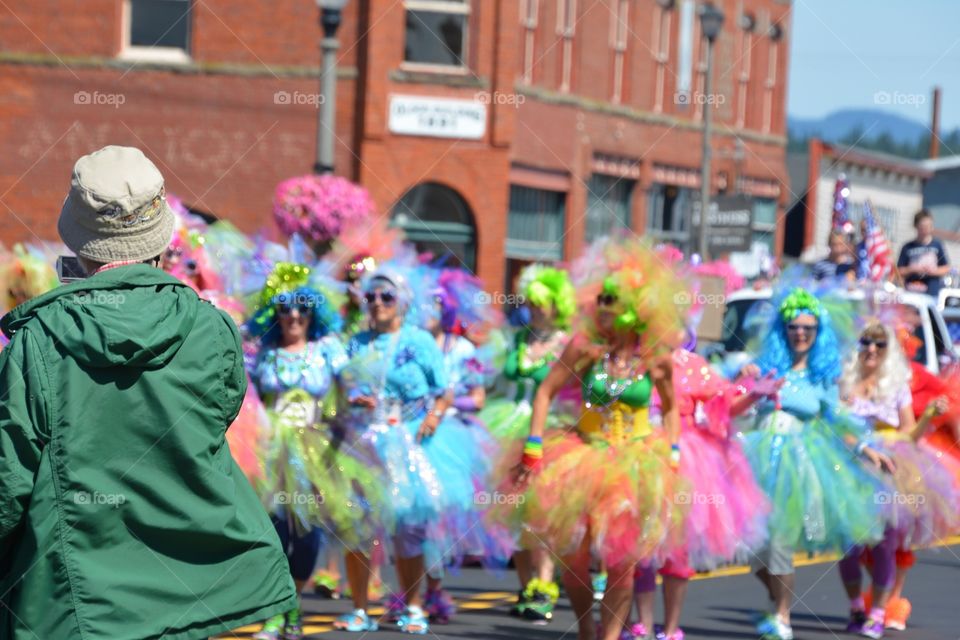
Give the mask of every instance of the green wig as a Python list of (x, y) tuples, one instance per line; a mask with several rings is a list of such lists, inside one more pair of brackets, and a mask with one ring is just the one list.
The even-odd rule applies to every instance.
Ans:
[(524, 297), (526, 302), (542, 308), (552, 306), (556, 312), (556, 325), (561, 328), (568, 328), (576, 309), (575, 291), (566, 270), (535, 264), (527, 267), (520, 275), (518, 286), (519, 293)]

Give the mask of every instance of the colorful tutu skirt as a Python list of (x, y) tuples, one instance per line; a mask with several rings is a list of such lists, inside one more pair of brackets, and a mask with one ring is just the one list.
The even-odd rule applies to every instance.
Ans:
[(946, 468), (960, 484), (960, 445), (955, 439), (947, 425), (943, 425), (936, 428), (923, 437), (920, 443), (921, 448), (927, 451), (937, 459), (939, 463)]
[(248, 387), (238, 415), (226, 432), (226, 440), (234, 460), (250, 482), (255, 485), (262, 477), (262, 469), (260, 463), (262, 456), (260, 448), (262, 435), (270, 431), (270, 423), (266, 410), (256, 392), (254, 385), (248, 381)]
[(287, 513), (301, 531), (321, 526), (339, 543), (347, 549), (361, 548), (382, 534), (389, 526), (385, 474), (375, 451), (348, 431), (308, 419), (309, 407), (317, 401), (304, 392), (293, 391), (285, 393), (282, 409), (268, 411), (271, 428), (261, 444), (261, 474), (255, 484), (266, 508), (272, 513)]
[(490, 467), (495, 451), (494, 440), (481, 429), (470, 427), (457, 417), (444, 417), (433, 435), (418, 443), (417, 435), (425, 413), (421, 411), (415, 416), (392, 423), (387, 420), (378, 420), (368, 426), (362, 437), (374, 450), (386, 474), (384, 481), (388, 498), (388, 507), (395, 534), (402, 529), (425, 531), (424, 551), (430, 562), (456, 563), (465, 554), (482, 553), (505, 560), (512, 550), (512, 543), (507, 536), (484, 524), (481, 519), (481, 508), (484, 502), (482, 493), (489, 483)]
[(511, 442), (528, 437), (529, 433), (532, 410), (530, 403), (524, 401), (516, 402), (503, 398), (488, 400), (484, 408), (479, 412), (478, 417), (486, 426), (491, 435), (500, 442)]
[(881, 492), (889, 490), (889, 485), (879, 476), (863, 466), (831, 427), (819, 419), (804, 422), (784, 411), (775, 411), (762, 418), (758, 430), (743, 434), (743, 448), (759, 485), (767, 495), (771, 508), (768, 524), (770, 542), (781, 547), (799, 549), (809, 552), (835, 551), (845, 552), (855, 545), (876, 543), (883, 537), (886, 509), (876, 498)]
[(681, 451), (679, 475), (690, 484), (689, 493), (681, 494), (681, 499), (690, 506), (684, 522), (686, 545), (686, 564), (699, 571), (713, 570), (721, 565), (748, 558), (750, 553), (763, 547), (768, 536), (767, 522), (770, 506), (766, 495), (755, 480), (752, 469), (738, 440), (722, 438), (695, 425), (685, 417), (680, 437)]
[(879, 438), (878, 446), (893, 459), (896, 468), (892, 476), (893, 487), (878, 495), (880, 502), (891, 507), (891, 525), (897, 533), (902, 548), (927, 546), (960, 531), (960, 494), (955, 479), (944, 465), (940, 463), (935, 455), (913, 443), (909, 438), (891, 429), (885, 429), (878, 432)]
[(512, 485), (513, 468), (520, 459), (524, 443), (518, 443), (502, 457), (497, 476), (505, 479), (499, 492), (508, 497), (492, 508), (489, 517), (518, 531), (524, 530), (558, 556), (574, 554), (580, 550), (587, 535), (591, 540), (591, 553), (611, 566), (624, 562), (634, 563), (644, 559), (662, 559), (683, 545), (683, 519), (688, 505), (679, 497), (690, 490), (669, 465), (669, 442), (656, 436), (635, 437), (613, 444), (601, 434), (588, 434), (556, 430), (545, 437), (542, 467), (521, 490)]

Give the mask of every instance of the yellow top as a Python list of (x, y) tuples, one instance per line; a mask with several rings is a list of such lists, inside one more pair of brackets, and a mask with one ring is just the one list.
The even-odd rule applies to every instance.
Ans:
[(649, 421), (649, 411), (647, 407), (635, 408), (621, 402), (617, 402), (611, 405), (603, 407), (584, 405), (578, 425), (579, 431), (587, 435), (602, 437), (612, 444), (622, 443), (632, 439), (648, 437), (652, 432)]

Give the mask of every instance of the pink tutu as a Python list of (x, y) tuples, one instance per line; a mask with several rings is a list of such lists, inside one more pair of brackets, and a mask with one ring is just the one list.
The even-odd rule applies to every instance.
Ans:
[(226, 432), (226, 439), (232, 455), (235, 461), (251, 483), (258, 479), (263, 477), (263, 471), (260, 465), (260, 438), (269, 428), (269, 421), (264, 407), (252, 383), (248, 383), (247, 391), (237, 417)]

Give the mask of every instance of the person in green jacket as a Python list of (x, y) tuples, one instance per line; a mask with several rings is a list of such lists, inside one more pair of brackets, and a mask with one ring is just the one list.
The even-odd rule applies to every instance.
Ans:
[(276, 532), (225, 443), (225, 431), (239, 411), (246, 387), (239, 333), (230, 318), (155, 266), (171, 237), (173, 223), (159, 171), (139, 150), (110, 146), (78, 160), (60, 216), (59, 230), (64, 243), (76, 253), (89, 276), (56, 289), (12, 310), (0, 323), (10, 343), (0, 354), (0, 638), (11, 640), (106, 638), (121, 640), (204, 638), (293, 609), (298, 602)]

